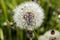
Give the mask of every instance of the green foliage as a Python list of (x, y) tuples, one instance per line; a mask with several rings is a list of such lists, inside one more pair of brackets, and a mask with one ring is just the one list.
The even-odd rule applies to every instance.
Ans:
[[(22, 3), (26, 1), (31, 1), (31, 0), (0, 0), (0, 35), (2, 35), (2, 36), (0, 36), (0, 38), (1, 40), (27, 40), (27, 36), (26, 35), (27, 35), (27, 33), (26, 30), (21, 30), (22, 29), (16, 28), (16, 26), (13, 20), (12, 16), (13, 17), (13, 11), (12, 11), (14, 8), (16, 8), (16, 6), (17, 6)], [(34, 39), (37, 40), (39, 35), (41, 35), (44, 34), (47, 30), (50, 30), (50, 29), (56, 29), (57, 30), (60, 31), (60, 23), (57, 23), (58, 16), (59, 14), (58, 13), (60, 13), (60, 10), (58, 11), (58, 9), (60, 9), (60, 0), (37, 0), (37, 3), (39, 3), (39, 5), (41, 5), (44, 10), (44, 14), (45, 14), (45, 19), (44, 19), (44, 22), (42, 23), (41, 27), (37, 29), (34, 30), (34, 35), (35, 35), (35, 38)], [(7, 26), (5, 26), (3, 25), (4, 22), (7, 22)], [(44, 31), (42, 32), (40, 30), (43, 27), (44, 28)], [(13, 22), (13, 25), (10, 25), (10, 22)], [(14, 29), (11, 28), (11, 27), (14, 27)], [(58, 11), (58, 12), (57, 11)]]

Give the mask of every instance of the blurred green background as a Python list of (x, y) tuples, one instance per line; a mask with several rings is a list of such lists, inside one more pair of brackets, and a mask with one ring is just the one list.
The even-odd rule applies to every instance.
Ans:
[[(0, 40), (28, 40), (27, 35), (27, 34), (26, 30), (22, 30), (16, 27), (16, 26), (13, 20), (13, 14), (14, 14), (12, 10), (21, 3), (23, 3), (27, 1), (32, 1), (30, 0), (0, 0)], [(40, 28), (36, 29), (33, 31), (34, 35), (33, 40), (38, 40), (39, 35), (43, 35), (46, 31), (53, 29), (55, 29), (59, 31), (60, 31), (60, 16), (59, 18), (60, 12), (60, 0), (36, 0), (36, 1), (40, 6), (41, 4), (41, 6), (44, 10), (45, 17), (44, 21), (41, 26)]]

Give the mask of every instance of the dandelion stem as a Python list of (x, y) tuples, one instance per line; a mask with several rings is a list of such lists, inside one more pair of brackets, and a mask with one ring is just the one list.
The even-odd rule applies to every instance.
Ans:
[(32, 40), (31, 36), (30, 39), (31, 40)]
[(17, 32), (17, 40), (23, 40), (23, 31), (21, 30), (18, 29), (20, 28), (16, 28)]
[(19, 40), (19, 32), (18, 28), (16, 28), (17, 32), (16, 36), (17, 36), (16, 40)]
[(0, 36), (1, 40), (4, 40), (4, 37), (2, 29), (0, 27)]
[(23, 40), (23, 30), (20, 30), (20, 37), (21, 39), (19, 40)]

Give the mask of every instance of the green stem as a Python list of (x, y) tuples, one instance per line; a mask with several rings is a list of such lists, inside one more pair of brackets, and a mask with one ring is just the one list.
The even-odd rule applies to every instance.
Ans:
[(1, 40), (4, 40), (4, 37), (2, 29), (0, 27), (0, 36)]
[(23, 40), (23, 31), (21, 30), (18, 29), (20, 28), (16, 28), (17, 32), (17, 39), (15, 40)]
[(5, 4), (4, 0), (1, 0), (1, 5), (4, 12), (5, 21), (7, 22), (7, 27), (9, 34), (9, 36), (10, 40), (11, 40), (11, 31), (9, 27), (8, 15), (7, 17), (8, 13), (7, 8)]
[(4, 0), (1, 0), (1, 5), (4, 12), (5, 20), (7, 20), (7, 11), (6, 6), (4, 2)]
[(20, 35), (21, 39), (19, 40), (23, 40), (23, 32), (24, 31), (20, 30)]
[(29, 39), (32, 40), (32, 38)]
[(16, 28), (17, 32), (16, 36), (17, 36), (16, 40), (19, 40), (19, 32), (18, 28)]
[(36, 32), (34, 31), (35, 38), (38, 39), (38, 36)]

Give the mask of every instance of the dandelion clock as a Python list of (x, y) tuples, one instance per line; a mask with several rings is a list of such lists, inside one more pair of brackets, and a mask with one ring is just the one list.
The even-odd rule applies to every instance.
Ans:
[(60, 39), (60, 32), (56, 30), (51, 30), (45, 33), (46, 40), (60, 40), (59, 37)]
[(22, 29), (26, 29), (31, 30), (29, 29), (33, 30), (37, 28), (42, 24), (44, 16), (44, 11), (43, 10), (37, 3), (33, 2), (26, 2), (24, 3), (23, 3), (18, 6), (12, 11), (14, 11), (14, 15), (13, 18), (15, 23), (16, 21), (16, 25), (20, 28)]
[(21, 4), (18, 6), (13, 10), (14, 12), (14, 17), (13, 15), (14, 22), (17, 24), (15, 25), (21, 29), (23, 29), (30, 30), (28, 31), (31, 35), (32, 33), (31, 34), (32, 30), (33, 30), (41, 26), (42, 23), (44, 18), (44, 12), (42, 8), (41, 9), (41, 5), (40, 7), (36, 2), (30, 1), (31, 2), (26, 2)]
[(43, 40), (43, 39), (48, 40), (60, 40), (60, 32), (56, 30), (51, 30), (47, 32), (42, 36), (44, 37), (38, 37), (41, 38)]

